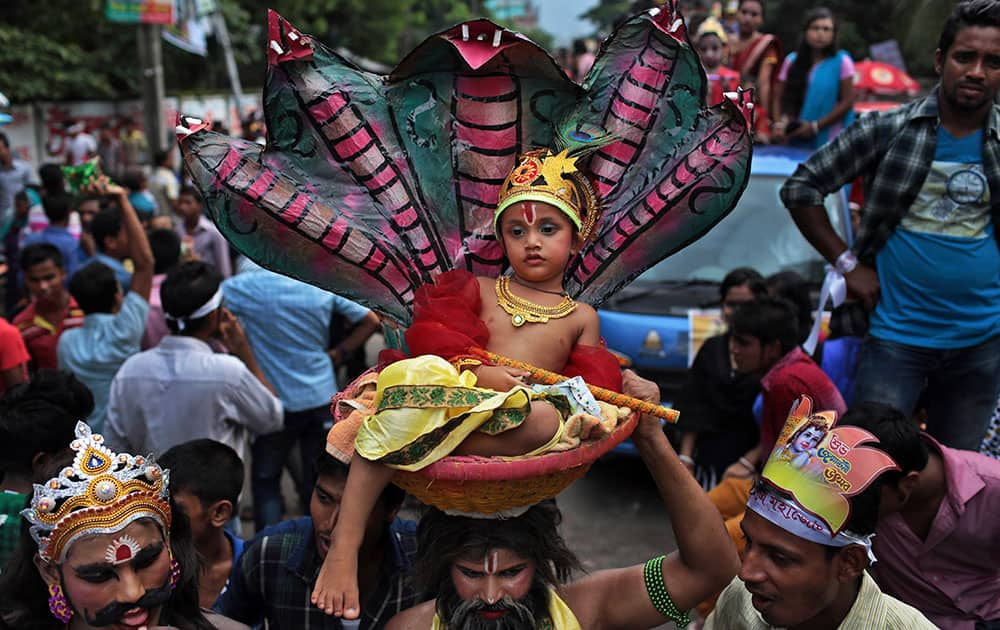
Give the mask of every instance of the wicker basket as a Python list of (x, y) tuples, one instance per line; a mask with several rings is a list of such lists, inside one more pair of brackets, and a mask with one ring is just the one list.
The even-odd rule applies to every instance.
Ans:
[[(500, 457), (447, 456), (418, 472), (397, 471), (393, 479), (394, 483), (424, 503), (440, 509), (491, 515), (532, 505), (555, 496), (585, 474), (594, 462), (630, 436), (637, 424), (638, 416), (633, 413), (620, 423), (612, 432), (597, 440), (585, 442), (579, 447), (566, 451), (556, 452), (521, 460), (511, 460)], [(333, 399), (332, 411), (336, 422), (344, 418), (337, 402), (352, 393), (355, 387), (353, 382)]]
[(493, 514), (531, 505), (555, 496), (585, 474), (594, 461), (630, 436), (637, 423), (637, 414), (632, 414), (611, 433), (598, 440), (586, 443), (569, 451), (551, 453), (524, 460), (508, 460), (497, 457), (448, 456), (419, 471), (413, 472), (398, 471), (392, 482), (425, 503), (442, 510), (455, 510), (468, 513)]

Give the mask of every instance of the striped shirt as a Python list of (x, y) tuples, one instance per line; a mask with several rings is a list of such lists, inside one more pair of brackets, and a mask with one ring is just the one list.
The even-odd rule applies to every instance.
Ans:
[(78, 306), (75, 300), (70, 296), (68, 305), (59, 322), (49, 322), (36, 312), (37, 303), (33, 301), (11, 321), (19, 330), (36, 369), (46, 368), (51, 369), (58, 369), (57, 348), (58, 340), (63, 331), (81, 326), (84, 320), (84, 313)]
[[(916, 609), (882, 593), (866, 571), (863, 575), (857, 598), (847, 615), (838, 626), (838, 630), (934, 630), (935, 626), (931, 623)], [(735, 577), (720, 596), (715, 609), (707, 620), (703, 630), (770, 630), (779, 628), (767, 623), (752, 605), (751, 595), (739, 578)]]
[[(219, 611), (231, 618), (255, 627), (266, 621), (269, 630), (292, 630), (309, 629), (338, 630), (342, 627), (338, 618), (327, 615), (309, 601), (322, 562), (317, 553), (312, 523), (308, 516), (280, 523), (264, 530), (245, 546), (240, 560), (234, 567), (227, 590), (217, 604)], [(416, 523), (396, 518), (389, 527), (385, 555), (374, 590), (362, 604), (360, 630), (376, 630), (384, 627), (394, 615), (417, 604), (419, 600), (411, 578), (412, 563), (416, 553)]]

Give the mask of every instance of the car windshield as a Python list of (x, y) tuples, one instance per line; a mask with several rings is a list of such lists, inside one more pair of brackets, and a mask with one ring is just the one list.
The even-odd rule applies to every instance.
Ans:
[[(736, 208), (704, 237), (645, 272), (635, 282), (642, 283), (686, 282), (700, 280), (720, 282), (729, 271), (738, 267), (752, 267), (765, 276), (784, 271), (794, 271), (817, 283), (822, 282), (824, 262), (820, 255), (802, 236), (779, 198), (779, 191), (786, 177), (761, 175), (751, 177), (748, 185)], [(841, 235), (845, 234), (841, 196), (829, 195), (825, 201), (828, 215), (835, 230)]]

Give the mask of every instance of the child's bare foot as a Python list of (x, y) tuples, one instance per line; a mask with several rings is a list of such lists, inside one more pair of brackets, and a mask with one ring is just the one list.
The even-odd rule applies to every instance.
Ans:
[(340, 552), (335, 548), (331, 548), (320, 570), (311, 598), (312, 603), (329, 615), (355, 620), (360, 615), (359, 596), (357, 581), (357, 552), (349, 553)]

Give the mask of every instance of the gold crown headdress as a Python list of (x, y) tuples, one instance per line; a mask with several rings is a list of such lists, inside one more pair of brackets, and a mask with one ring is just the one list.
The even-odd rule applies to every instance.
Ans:
[(583, 240), (590, 239), (600, 214), (600, 203), (585, 175), (576, 168), (577, 157), (571, 157), (567, 148), (556, 155), (546, 150), (533, 151), (523, 155), (502, 185), (494, 218), (494, 231), (499, 233), (499, 219), (504, 210), (515, 203), (522, 201), (538, 201), (552, 205), (564, 213), (578, 229)]
[[(812, 412), (812, 399), (803, 395), (792, 408), (785, 425), (761, 474), (761, 482), (752, 490), (747, 507), (787, 531), (802, 538), (829, 546), (863, 545), (871, 552), (870, 536), (859, 536), (843, 529), (850, 515), (850, 498), (864, 491), (884, 472), (898, 468), (893, 459), (883, 451), (862, 444), (879, 442), (870, 432), (852, 426), (836, 427), (837, 414), (833, 411)], [(768, 486), (780, 490), (780, 494), (770, 490)]]
[(167, 533), (171, 520), (168, 485), (168, 471), (162, 469), (151, 458), (113, 452), (103, 444), (103, 436), (93, 433), (85, 423), (77, 422), (76, 439), (69, 445), (76, 453), (73, 463), (45, 484), (35, 484), (31, 505), (21, 513), (31, 524), (30, 532), (39, 547), (39, 556), (46, 561), (62, 562), (68, 549), (76, 539), (86, 535), (115, 533), (140, 518), (152, 518)]
[(718, 19), (713, 16), (709, 16), (703, 20), (697, 31), (694, 40), (696, 42), (703, 36), (709, 34), (717, 36), (725, 46), (728, 42), (728, 37), (723, 26)]

